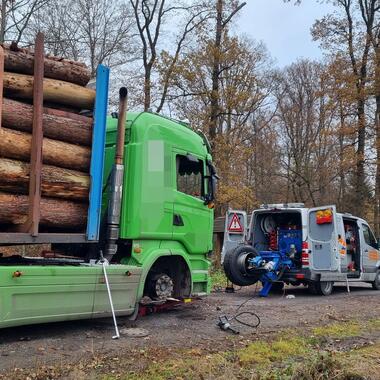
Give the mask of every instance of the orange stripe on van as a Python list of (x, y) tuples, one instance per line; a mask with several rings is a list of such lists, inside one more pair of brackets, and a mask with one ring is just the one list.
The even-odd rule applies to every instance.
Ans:
[(379, 253), (376, 251), (369, 251), (369, 252), (368, 256), (370, 260), (376, 261), (379, 260)]

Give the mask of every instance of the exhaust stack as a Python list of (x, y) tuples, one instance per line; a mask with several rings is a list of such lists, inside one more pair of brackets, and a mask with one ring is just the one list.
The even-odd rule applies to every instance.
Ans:
[(120, 224), (121, 204), (123, 184), (124, 168), (123, 159), (124, 155), (125, 133), (125, 129), (127, 106), (127, 98), (128, 92), (126, 87), (121, 87), (119, 91), (119, 107), (117, 133), (116, 149), (115, 156), (115, 162), (112, 170), (111, 179), (111, 194), (108, 205), (106, 241), (105, 252), (105, 258), (110, 262), (117, 251), (117, 241), (119, 237)]

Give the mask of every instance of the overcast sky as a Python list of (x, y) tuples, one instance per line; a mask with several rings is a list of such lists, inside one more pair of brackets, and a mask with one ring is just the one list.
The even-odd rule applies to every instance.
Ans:
[(290, 3), (284, 3), (283, 0), (246, 0), (247, 4), (242, 10), (236, 26), (240, 31), (257, 40), (265, 43), (271, 55), (276, 61), (277, 65), (281, 67), (290, 64), (300, 57), (311, 58), (318, 58), (322, 55), (317, 43), (312, 41), (310, 33), (310, 29), (316, 19), (320, 18), (331, 11), (332, 5), (318, 4), (316, 0), (304, 0), (301, 5), (294, 6), (294, 1)]

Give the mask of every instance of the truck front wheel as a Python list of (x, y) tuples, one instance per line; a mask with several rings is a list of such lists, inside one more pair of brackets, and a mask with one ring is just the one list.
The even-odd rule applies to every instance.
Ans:
[(378, 270), (376, 274), (375, 280), (372, 282), (372, 286), (374, 290), (380, 290), (380, 270)]

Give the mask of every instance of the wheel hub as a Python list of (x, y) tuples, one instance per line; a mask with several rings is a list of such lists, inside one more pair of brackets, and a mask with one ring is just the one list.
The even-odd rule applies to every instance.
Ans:
[(172, 297), (174, 288), (173, 280), (166, 274), (158, 274), (160, 275), (156, 275), (153, 279), (153, 289), (156, 297), (160, 299), (165, 299), (171, 297)]

